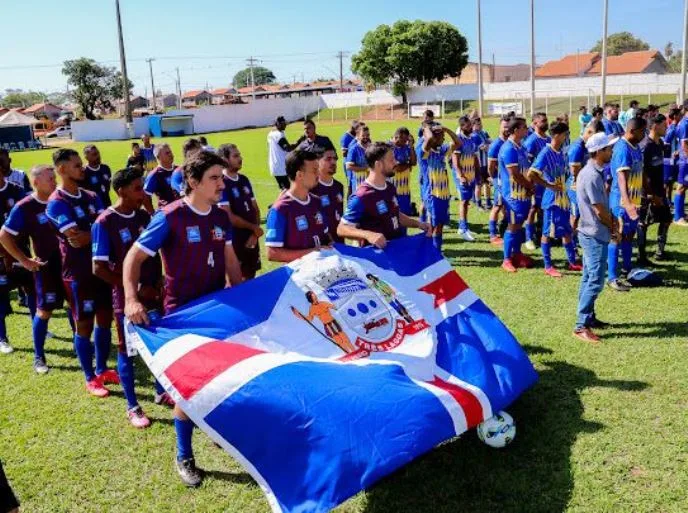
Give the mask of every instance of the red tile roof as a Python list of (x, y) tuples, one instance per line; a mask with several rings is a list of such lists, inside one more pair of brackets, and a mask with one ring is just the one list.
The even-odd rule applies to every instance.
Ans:
[(62, 110), (58, 107), (50, 103), (39, 103), (33, 105), (29, 107), (24, 110), (25, 113), (34, 113), (39, 112), (47, 108), (51, 108), (57, 110)]
[(209, 92), (214, 96), (220, 96), (236, 94), (236, 90), (233, 88), (219, 88), (211, 91)]
[(182, 99), (186, 99), (195, 98), (204, 93), (208, 92), (204, 90), (190, 90), (192, 91), (188, 91), (183, 94)]
[[(607, 59), (607, 74), (619, 74), (642, 73), (657, 59), (665, 60), (658, 50), (649, 50), (645, 51), (628, 52), (617, 56), (609, 56)], [(587, 74), (598, 75), (601, 73), (601, 59), (594, 64)]]
[(586, 53), (568, 55), (559, 60), (549, 61), (536, 69), (534, 76), (544, 78), (549, 77), (572, 76), (583, 75), (599, 60), (600, 54), (596, 52)]

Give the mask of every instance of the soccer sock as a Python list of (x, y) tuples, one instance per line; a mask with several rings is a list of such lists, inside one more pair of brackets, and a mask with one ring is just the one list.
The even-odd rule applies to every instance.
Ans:
[(507, 230), (504, 235), (503, 248), (504, 260), (507, 260), (511, 258), (511, 252), (513, 247), (513, 243), (515, 235), (513, 232)]
[(574, 242), (570, 241), (569, 243), (564, 244), (565, 249), (566, 251), (568, 262), (571, 264), (575, 264), (577, 259), (577, 256)]
[(32, 323), (32, 329), (34, 349), (34, 356), (37, 360), (39, 358), (43, 360), (45, 359), (44, 348), (48, 327), (48, 320), (43, 319), (38, 316), (34, 316)]
[(523, 226), (525, 226), (525, 237), (524, 242), (533, 240), (534, 232), (534, 224), (530, 223), (527, 223)]
[(488, 223), (489, 229), (489, 235), (492, 239), (492, 237), (496, 237), (498, 235), (497, 228), (497, 222), (494, 220), (489, 220), (489, 225)]
[(615, 242), (611, 242), (608, 246), (608, 277), (609, 281), (616, 280), (618, 276), (617, 275), (617, 270), (618, 248), (618, 244)]
[(192, 437), (194, 425), (192, 421), (179, 419), (175, 417), (174, 422), (176, 435), (177, 453), (177, 459), (181, 460), (193, 458), (192, 441)]
[(459, 221), (459, 229), (465, 231), (469, 230), (468, 229), (468, 225), (467, 220), (463, 219)]
[(76, 328), (74, 320), (71, 309), (67, 307), (66, 312), (68, 321), (72, 331), (74, 333), (76, 332)]
[(93, 366), (93, 347), (89, 338), (83, 337), (75, 333), (74, 338), (74, 345), (78, 360), (83, 371), (87, 381), (92, 381), (95, 377)]
[(165, 390), (161, 383), (156, 379), (154, 381), (154, 386), (156, 394), (160, 395), (166, 392), (165, 391)]
[(522, 229), (514, 233), (514, 238), (512, 244), (511, 257), (513, 258), (514, 255), (522, 253), (522, 245), (525, 241), (524, 237), (525, 237), (523, 229)]
[(684, 213), (685, 195), (681, 193), (676, 192), (674, 195), (674, 221), (678, 221), (683, 218)]
[(6, 316), (3, 312), (1, 315), (0, 313), (0, 340), (7, 340), (6, 320)]
[(436, 248), (441, 251), (442, 250), (443, 236), (442, 234), (435, 234), (437, 235), (433, 235), (433, 243)]
[(33, 319), (35, 317), (36, 313), (36, 295), (35, 293), (32, 289), (31, 291), (27, 293), (26, 297), (28, 309), (29, 309), (31, 318)]
[(657, 245), (658, 247), (658, 253), (662, 253), (664, 252), (668, 234), (668, 225), (664, 224), (660, 224), (658, 231)]
[(107, 328), (96, 326), (94, 330), (95, 359), (96, 361), (96, 374), (100, 375), (107, 370), (107, 361), (109, 356), (111, 344), (111, 339), (112, 337), (110, 328)]
[(499, 232), (505, 234), (508, 226), (508, 222), (506, 218), (503, 218), (501, 222), (499, 224)]
[[(646, 258), (647, 231), (648, 227), (644, 223), (638, 225), (637, 230), (637, 239), (638, 255), (640, 260), (645, 260)], [(623, 243), (622, 245), (622, 252), (623, 250)]]
[(545, 270), (546, 269), (552, 268), (551, 249), (550, 244), (548, 240), (548, 242), (541, 242), (541, 249), (543, 257)]
[(134, 383), (134, 367), (133, 358), (124, 353), (118, 352), (117, 357), (117, 366), (123, 391), (127, 404), (128, 409), (132, 409), (138, 405), (135, 392)]
[(623, 270), (627, 272), (631, 270), (632, 266), (632, 256), (633, 252), (632, 241), (628, 240), (621, 240), (621, 249), (623, 266)]

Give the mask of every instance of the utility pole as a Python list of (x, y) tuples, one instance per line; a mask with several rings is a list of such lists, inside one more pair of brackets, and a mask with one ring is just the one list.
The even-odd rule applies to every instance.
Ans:
[(483, 86), (482, 63), (482, 45), (481, 22), (481, 0), (477, 0), (477, 16), (478, 38), (478, 70), (477, 74), (478, 88), (478, 112), (481, 117), (483, 116)]
[(688, 0), (684, 0), (684, 5), (683, 42), (682, 56), (681, 69), (681, 83), (680, 98), (681, 102), (685, 101), (686, 97), (686, 55), (688, 48)]
[(247, 64), (249, 65), (250, 69), (250, 75), (252, 91), (252, 99), (255, 100), (255, 87), (254, 68), (254, 64), (258, 62), (259, 61), (252, 56), (251, 57), (247, 59)]
[(119, 48), (122, 79), (123, 96), (124, 100), (125, 114), (125, 119), (127, 123), (133, 123), (129, 93), (129, 83), (127, 73), (125, 51), (124, 47), (121, 21), (119, 0), (115, 0), (116, 10), (116, 16), (118, 31)]
[(181, 98), (182, 94), (181, 85), (180, 75), (179, 71), (179, 67), (176, 67), (176, 71), (177, 79), (176, 83), (177, 89), (177, 105), (178, 109), (181, 109)]
[(152, 62), (156, 59), (150, 58), (146, 59), (147, 63), (148, 61), (149, 67), (150, 75), (152, 91), (152, 96), (153, 108), (155, 111), (156, 107), (156, 93), (154, 83), (154, 79), (152, 67)]
[(531, 89), (530, 93), (531, 111), (531, 119), (534, 114), (535, 110), (535, 30), (534, 25), (535, 21), (534, 8), (534, 0), (530, 0), (531, 13), (531, 33), (530, 37), (531, 49), (531, 61), (530, 66), (531, 70), (530, 83)]
[(603, 17), (603, 25), (602, 48), (601, 80), (601, 91), (600, 104), (603, 108), (606, 100), (606, 86), (607, 64), (607, 46), (608, 14), (608, 0), (604, 0)]
[(349, 53), (342, 51), (338, 51), (337, 56), (339, 59), (339, 64), (340, 92), (343, 91), (343, 58)]

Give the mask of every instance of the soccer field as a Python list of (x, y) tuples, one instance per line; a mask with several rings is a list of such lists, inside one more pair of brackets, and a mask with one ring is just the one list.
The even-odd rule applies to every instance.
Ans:
[[(605, 289), (598, 302), (598, 317), (613, 324), (597, 347), (572, 338), (580, 274), (566, 272), (560, 281), (543, 274), (541, 253), (535, 251), (536, 268), (511, 275), (500, 270), (502, 252), (487, 242), (487, 215), (473, 208), (468, 217), (479, 240), (473, 244), (460, 241), (456, 234), (457, 202), (452, 202), (452, 226), (445, 238), (445, 254), (474, 291), (497, 313), (526, 349), (540, 374), (540, 382), (508, 409), (517, 422), (517, 438), (506, 450), (487, 448), (472, 431), (436, 449), (341, 506), (337, 511), (350, 513), (567, 512), (684, 512), (688, 510), (688, 429), (688, 399), (688, 229), (671, 227), (667, 249), (670, 258), (658, 267), (666, 282), (665, 287), (618, 293)], [(137, 362), (137, 390), (141, 404), (154, 423), (140, 432), (130, 426), (125, 416), (126, 404), (120, 387), (112, 386), (108, 399), (96, 399), (86, 393), (64, 313), (58, 311), (49, 328), (59, 336), (45, 343), (50, 374), (39, 376), (33, 372), (31, 330), (27, 311), (13, 303), (16, 314), (8, 318), (8, 335), (16, 352), (0, 356), (0, 459), (25, 512), (269, 512), (261, 491), (240, 466), (199, 431), (194, 431), (196, 460), (208, 477), (198, 490), (186, 490), (174, 470), (174, 432), (169, 409), (153, 404), (153, 380), (141, 361)], [(211, 145), (237, 143), (244, 157), (243, 171), (252, 181), (263, 216), (279, 190), (267, 169), (266, 128), (208, 134)], [(130, 148), (128, 142), (99, 142), (103, 159), (114, 171), (124, 165)], [(415, 135), (419, 121), (369, 122), (373, 140), (390, 139), (396, 126), (407, 125)], [(28, 170), (32, 164), (50, 162), (50, 150), (12, 154), (13, 167)], [(320, 124), (317, 130), (337, 143), (347, 124)], [(293, 123), (286, 132), (292, 142), (301, 134), (301, 123)], [(563, 268), (564, 250), (558, 247), (553, 250), (554, 263)], [(169, 140), (180, 163), (182, 137)], [(484, 126), (495, 138), (497, 121), (489, 118)], [(285, 472), (301, 472), (284, 460)], [(414, 184), (414, 201), (418, 201), (418, 184)], [(649, 240), (654, 241), (656, 228), (650, 229)], [(580, 131), (574, 120), (572, 138)], [(264, 271), (273, 267), (263, 259)], [(443, 121), (454, 129), (457, 122)]]

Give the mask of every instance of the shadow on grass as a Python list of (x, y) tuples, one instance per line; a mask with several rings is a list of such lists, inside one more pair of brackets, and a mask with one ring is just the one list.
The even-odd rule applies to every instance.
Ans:
[[(473, 431), (466, 433), (458, 440), (442, 445), (385, 480), (367, 492), (367, 513), (453, 513), (458, 512), (491, 513), (495, 511), (519, 513), (558, 513), (566, 510), (574, 484), (570, 461), (572, 445), (580, 435), (605, 429), (603, 424), (588, 421), (583, 418), (584, 408), (580, 396), (588, 387), (606, 387), (628, 392), (639, 391), (647, 387), (646, 383), (634, 381), (601, 380), (589, 369), (561, 361), (543, 362), (545, 368), (540, 373), (540, 382), (508, 410), (516, 418), (518, 432), (515, 442), (506, 450), (495, 450), (479, 442)], [(528, 352), (548, 355), (551, 351), (530, 347)]]
[(661, 322), (657, 323), (649, 322), (626, 322), (624, 323), (615, 323), (610, 328), (609, 334), (605, 333), (605, 338), (663, 338), (688, 337), (688, 322)]
[(249, 474), (245, 473), (239, 473), (227, 472), (215, 470), (204, 470), (205, 476), (222, 481), (229, 482), (237, 484), (254, 484), (255, 482)]

